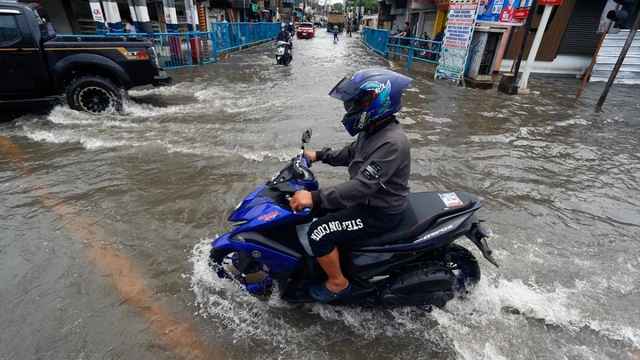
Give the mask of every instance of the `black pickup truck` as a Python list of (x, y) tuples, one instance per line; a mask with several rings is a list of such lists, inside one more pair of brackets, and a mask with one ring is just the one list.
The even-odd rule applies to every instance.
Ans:
[(0, 109), (44, 101), (66, 101), (72, 109), (94, 113), (100, 113), (110, 110), (121, 111), (126, 91), (134, 87), (151, 84), (155, 86), (170, 84), (171, 79), (160, 66), (152, 42), (143, 37), (116, 37), (96, 38), (62, 37), (58, 36), (45, 11), (38, 4), (0, 3)]

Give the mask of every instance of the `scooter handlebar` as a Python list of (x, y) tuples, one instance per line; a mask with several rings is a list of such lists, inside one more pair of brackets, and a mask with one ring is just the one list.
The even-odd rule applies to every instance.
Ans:
[(301, 163), (308, 168), (312, 167), (312, 161), (310, 157), (306, 155), (303, 155), (301, 159)]

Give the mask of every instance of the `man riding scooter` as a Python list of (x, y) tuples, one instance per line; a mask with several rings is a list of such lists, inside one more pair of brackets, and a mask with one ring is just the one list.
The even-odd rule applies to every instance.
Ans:
[(292, 59), (291, 51), (291, 39), (292, 35), (286, 30), (286, 24), (282, 22), (281, 26), (281, 30), (278, 34), (276, 38), (276, 44), (279, 42), (283, 42), (287, 43), (287, 46), (283, 47), (285, 48), (285, 52), (284, 56), (289, 58), (289, 63)]
[(364, 239), (385, 233), (402, 219), (402, 211), (407, 206), (409, 191), (408, 183), (410, 171), (410, 143), (395, 115), (401, 108), (402, 91), (413, 79), (390, 70), (373, 68), (360, 71), (350, 77), (346, 77), (336, 85), (329, 95), (343, 102), (346, 113), (343, 117), (342, 122), (350, 136), (358, 136), (354, 142), (339, 150), (324, 149), (320, 151), (304, 151), (312, 162), (320, 161), (333, 166), (348, 166), (350, 181), (313, 191), (299, 190), (290, 199), (290, 206), (295, 211), (301, 211), (305, 208), (325, 209), (326, 215), (311, 223), (308, 232), (309, 243), (314, 256), (328, 277), (328, 281), (309, 287), (310, 296), (317, 302), (327, 302), (347, 296), (353, 291), (350, 282), (342, 273), (337, 245), (355, 239)]

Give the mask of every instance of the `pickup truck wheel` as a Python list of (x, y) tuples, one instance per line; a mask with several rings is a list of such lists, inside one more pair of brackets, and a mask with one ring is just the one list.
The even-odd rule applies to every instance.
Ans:
[(120, 114), (123, 104), (123, 97), (120, 89), (107, 79), (99, 76), (83, 76), (72, 81), (67, 88), (66, 93), (67, 100), (70, 107), (75, 110), (97, 114), (102, 113), (111, 108)]

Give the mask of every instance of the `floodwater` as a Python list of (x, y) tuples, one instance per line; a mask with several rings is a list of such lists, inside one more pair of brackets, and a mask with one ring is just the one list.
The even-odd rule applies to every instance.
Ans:
[[(500, 268), (493, 267), (473, 248), (484, 275), (471, 297), (450, 302), (445, 309), (430, 313), (410, 308), (394, 310), (288, 304), (273, 296), (267, 300), (255, 298), (213, 275), (206, 265), (210, 241), (231, 229), (225, 219), (234, 205), (297, 153), (301, 131), (313, 128), (311, 148), (340, 147), (352, 140), (341, 127), (342, 105), (326, 94), (345, 75), (366, 67), (391, 67), (401, 72), (403, 64), (391, 64), (369, 52), (355, 36), (335, 43), (321, 28), (315, 40), (296, 40), (293, 63), (288, 67), (275, 67), (274, 49), (270, 44), (252, 48), (208, 66), (171, 71), (173, 86), (133, 90), (124, 116), (92, 116), (60, 106), (43, 115), (28, 115), (0, 126), (0, 359), (427, 359), (632, 359), (640, 357), (640, 242), (640, 86), (614, 86), (601, 113), (593, 110), (604, 84), (589, 84), (578, 103), (574, 99), (580, 81), (571, 79), (532, 78), (530, 96), (506, 96), (495, 91), (466, 89), (413, 72), (399, 118), (412, 142), (411, 191), (461, 190), (483, 196), (487, 202), (480, 212), (495, 235), (489, 240)], [(323, 186), (346, 180), (346, 169), (318, 165), (313, 167)]]

